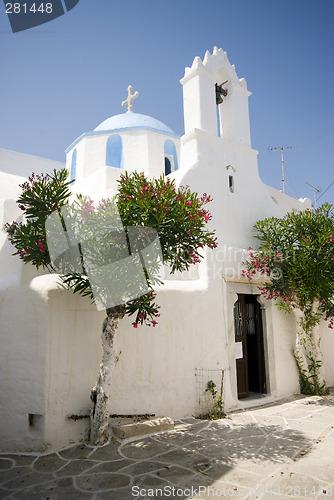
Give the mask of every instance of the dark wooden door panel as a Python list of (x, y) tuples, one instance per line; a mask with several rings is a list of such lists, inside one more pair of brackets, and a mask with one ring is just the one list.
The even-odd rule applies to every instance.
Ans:
[(237, 361), (236, 359), (237, 371), (237, 377), (238, 397), (240, 398), (247, 397), (249, 394), (248, 383), (248, 371), (247, 364), (244, 359), (238, 359)]
[(247, 332), (246, 328), (245, 305), (245, 296), (240, 295), (238, 300), (235, 305), (234, 312), (235, 336), (235, 342), (239, 342), (242, 343), (242, 358), (236, 360), (237, 378), (238, 398), (247, 397), (249, 393), (248, 372), (247, 347)]

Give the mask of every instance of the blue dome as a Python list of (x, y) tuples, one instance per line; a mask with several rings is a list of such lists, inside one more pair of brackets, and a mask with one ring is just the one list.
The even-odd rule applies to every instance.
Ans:
[(115, 130), (144, 129), (151, 130), (170, 135), (170, 134), (175, 135), (173, 131), (162, 122), (149, 116), (129, 111), (128, 112), (121, 114), (116, 115), (109, 118), (104, 121), (94, 129), (94, 132), (110, 131)]

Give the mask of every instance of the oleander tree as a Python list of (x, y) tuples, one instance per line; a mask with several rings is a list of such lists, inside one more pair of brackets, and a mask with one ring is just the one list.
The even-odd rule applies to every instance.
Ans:
[[(22, 186), (22, 192), (17, 202), (24, 214), (24, 221), (20, 223), (14, 222), (4, 226), (10, 242), (15, 246), (16, 252), (23, 261), (59, 274), (63, 284), (75, 293), (88, 297), (107, 311), (102, 327), (102, 339), (103, 353), (97, 382), (91, 393), (92, 402), (90, 439), (94, 445), (103, 445), (109, 438), (109, 406), (113, 369), (118, 359), (113, 342), (120, 320), (126, 316), (133, 317), (132, 327), (137, 328), (141, 325), (156, 327), (160, 314), (156, 299), (156, 287), (164, 284), (159, 273), (162, 263), (167, 265), (170, 273), (188, 270), (190, 266), (200, 262), (204, 247), (214, 249), (217, 245), (214, 233), (206, 228), (212, 214), (204, 207), (212, 200), (208, 194), (201, 196), (186, 187), (176, 187), (174, 180), (164, 176), (154, 179), (147, 179), (143, 173), (125, 173), (121, 175), (116, 196), (112, 199), (104, 199), (97, 203), (88, 197), (79, 195), (74, 201), (70, 199), (71, 194), (67, 171), (63, 170), (48, 176), (32, 176)], [(137, 273), (138, 265), (142, 270), (140, 281)]]
[(322, 377), (323, 360), (320, 345), (319, 325), (322, 318), (328, 321), (328, 327), (333, 330), (334, 314), (334, 226), (333, 205), (326, 203), (317, 209), (289, 213), (283, 218), (268, 218), (255, 223), (255, 237), (260, 241), (257, 250), (249, 248), (249, 257), (241, 274), (251, 280), (259, 276), (264, 278), (264, 285), (260, 287), (260, 291), (267, 299), (275, 301), (277, 306), (286, 313), (294, 312), (297, 321), (296, 346), (294, 354), (299, 372), (301, 392), (305, 394), (323, 394), (327, 391), (326, 384)]

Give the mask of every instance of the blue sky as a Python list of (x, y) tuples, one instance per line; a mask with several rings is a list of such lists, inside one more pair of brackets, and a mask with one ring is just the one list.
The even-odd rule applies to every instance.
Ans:
[(334, 86), (334, 0), (203, 0), (199, 1), (179, 0), (144, 0), (140, 1), (80, 0), (79, 4), (64, 16), (42, 26), (15, 34), (11, 32), (3, 3), (0, 4), (0, 147), (63, 161), (65, 148), (85, 131), (92, 130), (107, 117), (124, 112), (120, 102), (126, 98), (126, 88), (130, 84), (141, 94), (134, 104), (134, 111), (152, 116), (162, 121), (179, 134), (183, 134), (182, 87), (178, 80), (184, 75), (184, 66), (190, 66), (195, 56), (203, 57), (207, 49), (211, 52), (215, 45), (226, 50), (231, 64), (235, 64), (239, 78), (245, 77), (252, 95), (249, 100), (252, 146), (259, 151), (258, 163), (261, 177), (265, 183), (281, 189), (281, 160), (279, 151), (269, 152), (269, 147), (306, 146), (285, 151), (286, 193), (296, 197), (314, 196), (306, 181), (320, 189), (319, 204), (326, 201), (334, 204), (334, 184), (324, 193), (334, 180), (333, 156), (334, 128), (333, 92)]

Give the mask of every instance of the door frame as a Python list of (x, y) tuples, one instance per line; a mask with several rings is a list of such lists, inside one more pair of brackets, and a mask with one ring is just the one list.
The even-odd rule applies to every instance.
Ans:
[(266, 370), (265, 371), (267, 395), (276, 393), (276, 376), (273, 327), (272, 318), (272, 301), (268, 301), (261, 295), (259, 295), (259, 289), (257, 285), (263, 285), (263, 282), (245, 283), (241, 277), (238, 281), (234, 278), (225, 277), (223, 279), (223, 288), (225, 298), (224, 303), (227, 311), (225, 324), (226, 326), (227, 344), (229, 363), (231, 395), (231, 404), (238, 406), (239, 400), (237, 386), (237, 377), (235, 353), (234, 313), (234, 305), (238, 298), (238, 294), (257, 295), (257, 301), (260, 305), (262, 313), (263, 339), (264, 357)]

